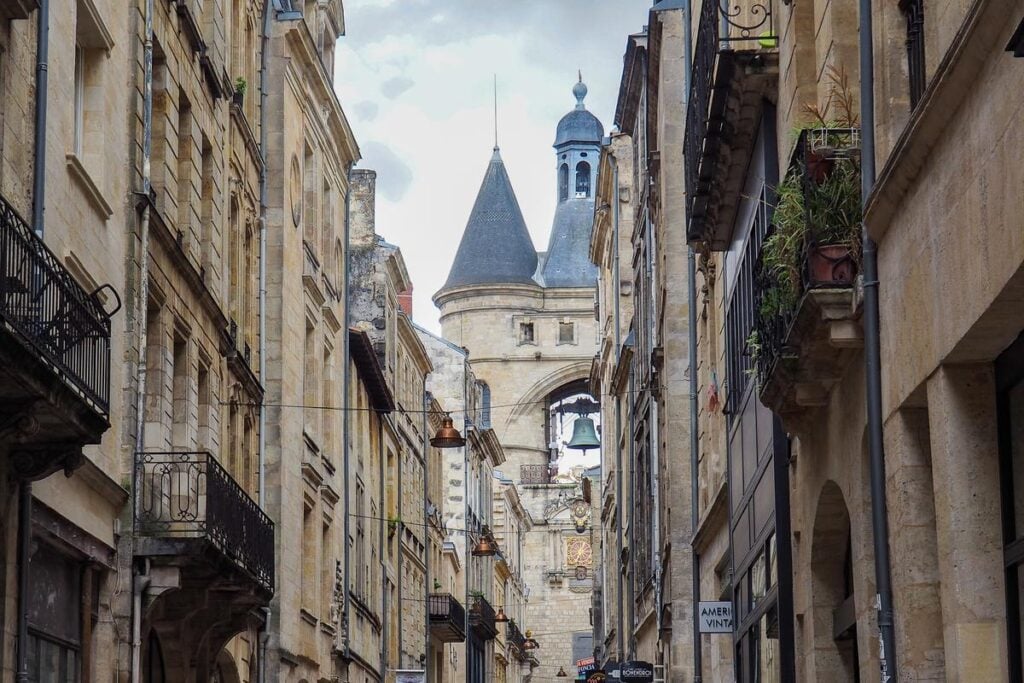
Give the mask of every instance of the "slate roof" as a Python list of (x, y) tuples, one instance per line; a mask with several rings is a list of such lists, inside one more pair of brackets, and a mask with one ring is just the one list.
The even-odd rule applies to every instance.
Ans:
[(595, 285), (598, 275), (597, 267), (589, 260), (589, 247), (593, 223), (594, 203), (593, 198), (572, 198), (559, 203), (555, 212), (547, 254), (542, 273), (542, 282), (545, 287), (589, 287)]
[(596, 116), (587, 111), (583, 102), (588, 90), (581, 78), (573, 87), (572, 92), (577, 101), (575, 108), (564, 116), (557, 125), (556, 138), (553, 146), (557, 147), (574, 142), (581, 143), (600, 143), (604, 134), (603, 126)]
[(480, 284), (535, 284), (533, 276), (537, 268), (537, 255), (499, 151), (495, 148), (478, 193), (447, 280), (441, 291), (455, 287)]

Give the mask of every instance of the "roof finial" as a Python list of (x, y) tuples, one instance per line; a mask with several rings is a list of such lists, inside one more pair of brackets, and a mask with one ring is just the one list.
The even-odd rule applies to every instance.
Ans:
[(575, 109), (585, 109), (583, 101), (586, 96), (588, 91), (587, 86), (583, 83), (581, 70), (578, 70), (578, 82), (573, 86), (572, 91), (577, 101)]
[(497, 89), (496, 72), (493, 76), (494, 112), (494, 146), (493, 150), (497, 152), (499, 151), (498, 138), (498, 119), (497, 96)]

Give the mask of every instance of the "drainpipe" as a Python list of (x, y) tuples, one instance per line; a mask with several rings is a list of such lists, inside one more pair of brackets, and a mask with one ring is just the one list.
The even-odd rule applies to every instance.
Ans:
[[(403, 591), (402, 571), (403, 565), (402, 538), (404, 534), (404, 523), (401, 515), (403, 496), (402, 480), (404, 475), (402, 464), (403, 459), (400, 453), (396, 451), (397, 488), (396, 516), (398, 520), (396, 525), (397, 547), (396, 553), (397, 563), (396, 569), (397, 603), (397, 611), (400, 616), (402, 611)], [(398, 668), (404, 668), (403, 656), (404, 652), (404, 644), (403, 629), (398, 627), (398, 641), (397, 645), (398, 655)]]
[[(630, 515), (629, 538), (630, 564), (633, 569), (633, 577), (636, 571), (635, 544), (634, 504), (633, 493), (635, 485), (634, 477), (635, 447), (633, 436), (636, 424), (635, 393), (635, 375), (633, 362), (631, 360), (628, 378), (628, 451), (629, 479)], [(626, 586), (628, 599), (626, 604), (628, 612), (628, 618), (630, 633), (628, 644), (628, 659), (634, 659), (635, 640), (633, 631), (635, 618), (635, 593), (633, 580), (628, 580)]]
[(425, 548), (424, 559), (424, 631), (425, 683), (431, 683), (430, 648), (430, 627), (429, 598), (432, 588), (430, 577), (430, 522), (428, 516), (429, 504), (429, 432), (428, 410), (430, 398), (429, 392), (424, 392), (423, 397), (422, 424), (423, 472), (423, 500), (424, 524), (423, 528)]
[[(623, 463), (621, 442), (622, 420), (621, 402), (616, 395), (615, 406), (616, 490), (617, 524), (617, 532), (616, 579), (618, 586), (616, 594), (617, 600), (617, 654), (620, 661), (624, 659), (625, 648), (624, 643), (625, 624), (624, 619), (624, 583), (621, 563), (624, 537), (623, 531), (624, 515), (622, 477), (623, 479)], [(612, 154), (613, 170), (613, 243), (613, 302), (615, 353), (621, 360), (621, 312), (620, 305), (621, 293), (619, 216), (620, 210), (618, 168), (617, 158)]]
[[(147, 318), (149, 283), (148, 270), (148, 255), (150, 212), (153, 93), (153, 26), (154, 0), (145, 0), (143, 56), (143, 110), (142, 173), (140, 193), (143, 200), (143, 209), (139, 227), (139, 277), (135, 319), (137, 329), (135, 447), (133, 455), (133, 483), (132, 487), (133, 507), (133, 543), (137, 541), (136, 528), (141, 503), (142, 471), (138, 454), (145, 449), (145, 411), (147, 331)], [(149, 584), (149, 576), (141, 575), (133, 569), (132, 576), (133, 602), (131, 618), (133, 638), (131, 656), (131, 682), (138, 683), (141, 679), (141, 593)]]
[[(268, 51), (271, 27), (271, 0), (264, 0), (260, 55), (260, 97), (259, 118), (260, 140), (259, 144), (260, 164), (259, 191), (260, 195), (259, 216), (259, 293), (258, 304), (259, 312), (258, 370), (260, 384), (266, 391), (266, 346), (267, 260), (267, 215), (268, 191), (266, 113), (268, 73)], [(265, 476), (267, 409), (265, 392), (259, 405), (258, 450), (258, 503), (261, 509), (266, 509)], [(257, 675), (258, 683), (266, 683), (266, 659), (271, 613), (270, 606), (262, 608), (262, 622), (258, 630)]]
[(41, 239), (44, 233), (46, 146), (46, 131), (48, 96), (48, 78), (49, 0), (40, 0), (37, 12), (37, 48), (34, 150), (35, 158), (33, 180), (33, 228), (37, 236)]
[[(380, 670), (381, 682), (386, 680), (388, 667), (389, 637), (388, 603), (386, 549), (385, 540), (385, 523), (378, 519), (379, 535), (381, 584), (382, 634), (380, 650)], [(385, 469), (384, 428), (385, 414), (381, 413), (377, 422), (379, 465), (379, 499), (381, 503), (381, 510), (385, 510)]]
[[(49, 0), (41, 0), (37, 12), (37, 50), (34, 143), (33, 198), (33, 230), (40, 239), (44, 236), (46, 127), (48, 92), (47, 88), (48, 64)], [(29, 567), (31, 547), (32, 483), (26, 479), (18, 483), (18, 533), (17, 548), (18, 560), (17, 665), (16, 679), (18, 683), (28, 683), (28, 617)]]
[[(882, 415), (880, 352), (880, 324), (877, 246), (870, 237), (866, 220), (862, 227), (864, 279), (864, 323), (865, 361), (872, 524), (877, 594), (875, 603), (879, 630), (879, 662), (882, 681), (898, 679), (896, 656), (890, 568)], [(859, 0), (860, 29), (859, 33), (861, 89), (862, 183), (862, 201), (865, 206), (875, 183), (874, 95), (872, 0)]]
[(343, 321), (342, 350), (344, 360), (342, 364), (343, 418), (342, 458), (345, 481), (343, 495), (343, 528), (344, 532), (343, 555), (343, 616), (344, 622), (343, 661), (349, 661), (351, 657), (350, 645), (351, 629), (350, 588), (351, 566), (350, 533), (350, 506), (352, 481), (350, 461), (351, 417), (351, 400), (350, 341), (349, 326), (350, 322), (349, 301), (351, 266), (350, 216), (351, 208), (352, 180), (352, 167), (350, 163), (346, 171), (346, 190), (343, 232), (344, 244), (344, 273), (342, 285), (342, 298), (344, 309)]
[(465, 645), (465, 657), (466, 683), (474, 683), (470, 678), (470, 659), (472, 634), (470, 627), (470, 607), (469, 599), (472, 558), (470, 543), (469, 497), (469, 451), (470, 447), (468, 407), (468, 395), (469, 369), (468, 352), (464, 351), (463, 374), (463, 435), (466, 440), (463, 450), (464, 524), (464, 545), (465, 549), (464, 596), (464, 630), (466, 634)]
[[(688, 289), (689, 380), (690, 402), (691, 535), (690, 546), (692, 561), (693, 653), (693, 683), (702, 683), (702, 639), (699, 627), (699, 607), (701, 592), (701, 575), (700, 556), (694, 541), (700, 521), (699, 490), (699, 430), (698, 377), (696, 266), (694, 249), (689, 246), (687, 255)], [(687, 111), (690, 94), (692, 71), (692, 8), (690, 0), (683, 0), (684, 83), (682, 111)]]

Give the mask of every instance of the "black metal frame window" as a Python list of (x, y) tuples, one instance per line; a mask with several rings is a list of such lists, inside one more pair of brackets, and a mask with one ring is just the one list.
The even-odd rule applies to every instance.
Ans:
[(1000, 356), (995, 363), (998, 433), (1001, 474), (1001, 501), (1003, 524), (1007, 627), (1010, 681), (1024, 681), (1024, 644), (1022, 640), (1022, 622), (1024, 618), (1024, 604), (1020, 601), (1024, 593), (1024, 332)]
[(924, 25), (924, 0), (900, 0), (899, 6), (905, 17), (907, 29), (906, 36), (906, 44), (911, 108), (915, 108), (925, 90), (925, 48)]

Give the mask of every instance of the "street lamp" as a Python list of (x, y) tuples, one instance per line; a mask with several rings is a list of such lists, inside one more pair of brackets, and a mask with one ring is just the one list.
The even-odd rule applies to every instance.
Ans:
[(466, 440), (454, 426), (453, 421), (450, 415), (446, 414), (442, 421), (442, 425), (430, 440), (431, 445), (437, 448), (458, 448), (465, 446)]
[(556, 675), (556, 677), (563, 678), (567, 678), (568, 676), (567, 671), (566, 673), (565, 669), (563, 665), (562, 667), (560, 667), (559, 671)]

